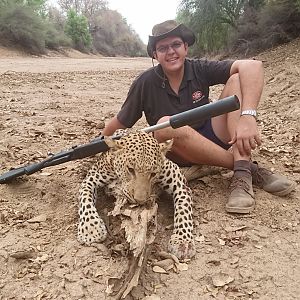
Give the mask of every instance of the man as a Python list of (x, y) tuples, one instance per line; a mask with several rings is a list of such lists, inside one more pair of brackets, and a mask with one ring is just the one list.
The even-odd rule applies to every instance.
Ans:
[[(219, 98), (237, 95), (240, 101), (241, 109), (212, 119), (198, 124), (193, 128), (186, 126), (176, 129), (168, 128), (157, 131), (153, 134), (159, 142), (173, 138), (173, 146), (168, 157), (180, 165), (203, 164), (222, 167), (235, 170), (230, 187), (230, 193), (226, 208), (227, 212), (236, 213), (248, 213), (253, 210), (255, 203), (252, 183), (273, 194), (282, 196), (288, 194), (294, 189), (295, 183), (282, 176), (273, 173), (251, 162), (251, 151), (261, 144), (261, 141), (256, 122), (257, 107), (263, 90), (264, 79), (262, 62), (255, 60), (227, 60), (223, 61), (191, 60), (187, 59), (188, 47), (195, 43), (195, 34), (183, 24), (177, 24), (173, 19), (154, 26), (148, 43), (147, 50), (149, 56), (158, 61), (159, 65), (144, 72), (135, 80), (130, 88), (127, 98), (118, 114), (107, 125), (101, 134), (106, 135), (112, 135), (116, 129), (132, 127), (144, 112), (148, 123), (152, 125), (168, 120), (169, 116), (209, 103), (209, 86), (217, 84), (226, 84)], [(227, 150), (232, 147), (232, 151)]]

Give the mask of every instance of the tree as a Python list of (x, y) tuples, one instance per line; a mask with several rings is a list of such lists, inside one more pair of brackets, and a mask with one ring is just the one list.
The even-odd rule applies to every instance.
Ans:
[(47, 18), (54, 26), (57, 30), (62, 31), (64, 31), (65, 23), (66, 21), (66, 17), (62, 14), (62, 12), (55, 7), (50, 6), (48, 9)]
[(224, 44), (227, 38), (228, 28), (231, 26), (235, 26), (235, 18), (237, 14), (237, 10), (228, 5), (226, 7), (222, 2), (224, 1), (200, 0), (183, 0), (180, 5), (178, 13), (178, 19), (189, 26), (196, 34), (197, 40), (195, 47), (195, 51), (199, 53), (212, 52), (221, 48)]
[(235, 54), (252, 55), (258, 52), (272, 47), (282, 43), (288, 42), (300, 36), (300, 13), (299, 0), (268, 0), (264, 1), (261, 1), (260, 5), (256, 11), (254, 11), (253, 7), (248, 6), (247, 10), (243, 14), (239, 21), (238, 28), (233, 34), (231, 38), (231, 52), (234, 52)]
[(231, 32), (237, 30), (239, 21), (248, 6), (256, 10), (262, 7), (267, 0), (182, 0), (179, 7), (178, 20), (185, 23), (191, 27), (196, 34), (197, 38), (196, 49), (194, 52), (203, 53), (216, 51), (222, 49), (227, 43), (228, 38)]
[(82, 15), (78, 15), (75, 11), (76, 10), (71, 9), (68, 13), (67, 18), (65, 30), (66, 34), (72, 39), (75, 48), (81, 51), (85, 51), (91, 46), (92, 40), (91, 36), (89, 32), (88, 23), (86, 18)]
[(32, 9), (32, 10), (40, 15), (45, 15), (46, 11), (46, 4), (47, 0), (0, 0), (0, 6), (6, 7), (9, 5), (17, 5), (21, 7), (28, 7)]
[(109, 55), (113, 56), (115, 55), (138, 56), (146, 56), (145, 46), (138, 35), (133, 31), (127, 23), (125, 19), (116, 11), (110, 10), (101, 10), (94, 16), (92, 22), (91, 31), (93, 38), (93, 44), (96, 50), (105, 55)]
[(78, 14), (82, 14), (86, 16), (89, 19), (98, 11), (102, 9), (106, 9), (107, 7), (107, 1), (105, 0), (58, 0), (58, 3), (63, 11), (67, 12), (72, 9)]
[(4, 3), (2, 0), (0, 7), (0, 41), (3, 45), (8, 46), (17, 46), (22, 47), (26, 49), (30, 52), (36, 54), (45, 52), (45, 45), (46, 29), (42, 18), (37, 14), (28, 6), (25, 5), (23, 6), (19, 3), (12, 1), (8, 3)]

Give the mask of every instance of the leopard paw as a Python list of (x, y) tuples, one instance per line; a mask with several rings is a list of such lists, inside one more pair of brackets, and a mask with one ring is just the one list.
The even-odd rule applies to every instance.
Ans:
[(173, 234), (170, 239), (168, 247), (168, 251), (176, 256), (179, 260), (188, 259), (194, 257), (196, 253), (195, 244), (193, 239), (187, 240), (180, 238), (175, 234)]
[(78, 226), (78, 229), (77, 238), (80, 243), (89, 245), (93, 243), (98, 243), (102, 242), (106, 239), (107, 235), (107, 230), (105, 224), (102, 219), (99, 217), (92, 220), (86, 221), (80, 220), (80, 222)]

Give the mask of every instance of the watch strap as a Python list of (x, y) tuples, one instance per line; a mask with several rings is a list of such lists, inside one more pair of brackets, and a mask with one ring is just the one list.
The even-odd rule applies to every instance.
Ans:
[(257, 116), (257, 111), (255, 110), (250, 109), (248, 110), (244, 110), (241, 112), (241, 116), (246, 115), (250, 115), (254, 117), (256, 120)]

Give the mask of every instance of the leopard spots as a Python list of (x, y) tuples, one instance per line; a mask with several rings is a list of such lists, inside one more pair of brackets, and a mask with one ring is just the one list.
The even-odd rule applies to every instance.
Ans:
[(79, 212), (78, 241), (84, 244), (90, 244), (96, 242), (102, 242), (107, 237), (107, 230), (103, 220), (100, 217), (96, 209), (96, 199), (101, 200), (101, 195), (97, 195), (97, 191), (102, 187), (106, 187), (113, 195), (117, 199), (125, 196), (128, 202), (137, 204), (144, 205), (153, 200), (157, 195), (157, 186), (173, 196), (174, 206), (174, 230), (169, 242), (169, 250), (180, 259), (193, 257), (195, 253), (193, 234), (192, 202), (190, 189), (187, 187), (185, 178), (177, 165), (170, 161), (165, 156), (166, 152), (172, 147), (172, 141), (168, 141), (160, 144), (149, 134), (142, 132), (132, 132), (125, 135), (118, 140), (114, 140), (110, 138), (105, 138), (105, 141), (109, 147), (109, 151), (100, 154), (97, 162), (89, 171), (81, 186), (79, 198)]

